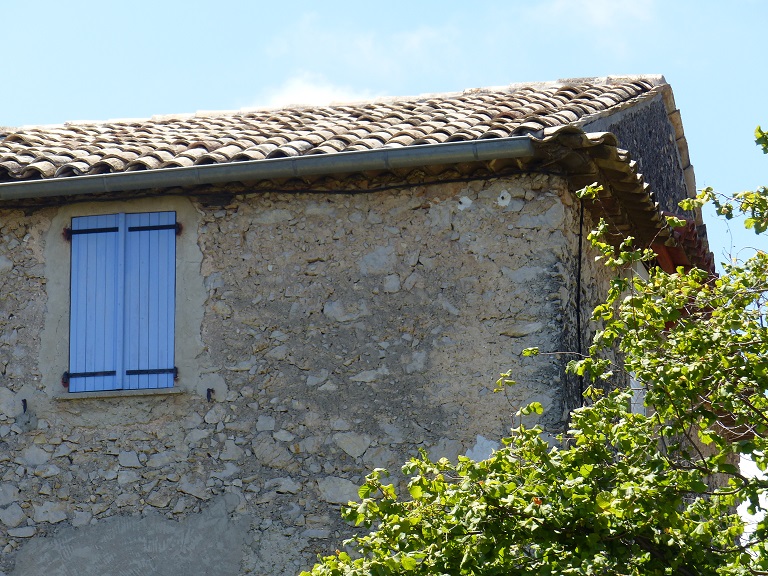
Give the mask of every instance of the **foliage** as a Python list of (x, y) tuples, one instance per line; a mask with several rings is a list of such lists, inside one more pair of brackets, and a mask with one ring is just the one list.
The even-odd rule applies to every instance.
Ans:
[[(759, 234), (765, 232), (768, 227), (768, 187), (762, 186), (756, 191), (747, 191), (735, 194), (731, 197), (718, 194), (710, 187), (703, 190), (697, 199), (686, 201), (683, 206), (686, 210), (701, 205), (706, 202), (712, 202), (716, 209), (717, 213), (729, 219), (734, 217), (734, 211), (747, 216), (744, 223), (747, 229), (752, 229)], [(755, 131), (755, 141), (762, 149), (763, 153), (768, 154), (768, 134), (758, 126)]]
[[(719, 565), (740, 564), (742, 553), (733, 543), (739, 532), (730, 507), (730, 498), (715, 498), (706, 504), (685, 504), (690, 497), (707, 489), (698, 471), (672, 467), (648, 430), (654, 420), (627, 411), (629, 394), (625, 390), (598, 400), (592, 408), (575, 412), (568, 448), (552, 449), (536, 428), (515, 428), (507, 446), (480, 463), (462, 457), (455, 466), (444, 460), (431, 464), (426, 458), (412, 461), (403, 471), (413, 476), (409, 484), (410, 500), (397, 499), (393, 485), (385, 484), (382, 471), (374, 471), (359, 492), (364, 501), (347, 509), (346, 518), (370, 528), (375, 522), (378, 529), (354, 542), (362, 556), (354, 560), (344, 552), (326, 559), (312, 571), (323, 575), (450, 574), (561, 575), (572, 574), (726, 574)], [(712, 553), (718, 554), (718, 566), (712, 561)], [(704, 514), (717, 510), (714, 520)]]
[[(605, 302), (594, 310), (593, 321), (600, 326), (587, 356), (571, 363), (569, 370), (594, 380), (609, 379), (618, 370), (627, 371), (646, 391), (647, 416), (630, 411), (631, 390), (615, 390), (602, 396), (596, 387), (587, 388), (587, 406), (573, 412), (570, 428), (551, 446), (539, 428), (523, 426), (522, 417), (542, 409), (535, 404), (520, 409), (521, 422), (505, 441), (505, 447), (481, 462), (414, 459), (402, 469), (410, 478), (407, 497), (399, 497), (382, 470), (373, 471), (360, 490), (361, 503), (350, 503), (343, 516), (370, 531), (346, 542), (355, 552), (341, 552), (322, 559), (311, 571), (316, 576), (412, 574), (555, 575), (735, 575), (768, 573), (768, 520), (760, 517), (750, 533), (735, 510), (735, 504), (748, 501), (751, 512), (763, 512), (768, 480), (742, 476), (737, 465), (739, 456), (750, 457), (760, 470), (768, 470), (768, 254), (758, 252), (746, 261), (728, 263), (717, 279), (696, 268), (667, 274), (651, 265), (646, 278), (626, 272), (633, 263), (651, 262), (652, 254), (627, 239), (618, 249), (604, 242), (606, 223), (589, 237), (605, 262), (617, 271)], [(762, 188), (727, 199), (708, 189), (682, 206), (689, 210), (710, 200), (725, 217), (744, 213), (748, 226), (761, 233), (768, 229), (768, 190)], [(768, 153), (768, 136), (757, 128), (756, 141)], [(510, 375), (504, 373), (497, 386), (515, 385)], [(614, 350), (621, 352), (622, 366), (613, 364)], [(523, 354), (534, 357), (539, 351), (529, 348)]]

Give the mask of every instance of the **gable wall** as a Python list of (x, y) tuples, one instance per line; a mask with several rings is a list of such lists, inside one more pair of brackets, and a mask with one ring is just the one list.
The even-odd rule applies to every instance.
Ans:
[[(0, 395), (0, 547), (5, 547), (2, 568), (10, 574), (58, 574), (61, 556), (42, 536), (47, 535), (75, 554), (100, 535), (107, 541), (100, 560), (146, 571), (146, 546), (172, 545), (170, 522), (205, 538), (191, 538), (166, 574), (233, 573), (293, 573), (310, 565), (317, 552), (334, 550), (349, 529), (338, 521), (338, 504), (352, 498), (366, 471), (380, 465), (396, 472), (403, 460), (424, 448), (434, 458), (468, 453), (478, 456), (513, 425), (512, 413), (524, 402), (541, 400), (546, 410), (541, 422), (551, 431), (562, 428), (568, 403), (562, 356), (520, 360), (519, 351), (531, 345), (550, 351), (574, 350), (579, 213), (562, 179), (552, 176), (518, 177), (502, 180), (422, 186), (367, 194), (243, 194), (228, 205), (211, 208), (182, 197), (133, 201), (136, 211), (176, 209), (186, 220), (176, 271), (190, 297), (178, 298), (177, 334), (189, 349), (178, 356), (181, 394), (60, 401), (58, 375), (66, 366), (66, 355), (51, 350), (66, 339), (66, 314), (62, 317), (62, 268), (66, 271), (66, 248), (60, 262), (45, 262), (54, 242), (63, 242), (58, 226), (72, 214), (126, 210), (122, 202), (40, 209), (30, 215), (8, 209), (2, 213), (0, 366), (5, 367)], [(586, 254), (581, 285), (584, 319), (606, 278)], [(499, 372), (511, 369), (519, 385), (503, 396), (490, 393)], [(78, 574), (103, 573), (103, 564), (80, 564)], [(214, 550), (229, 549), (226, 559)]]
[(653, 192), (656, 201), (662, 210), (680, 214), (679, 202), (695, 192), (695, 184), (691, 182), (689, 191), (685, 176), (687, 169), (692, 174), (688, 158), (681, 158), (674, 125), (670, 121), (663, 97), (661, 93), (653, 98), (637, 104), (618, 113), (605, 116), (584, 126), (586, 132), (611, 132), (617, 137), (619, 147), (630, 152), (632, 159), (638, 162), (638, 168)]

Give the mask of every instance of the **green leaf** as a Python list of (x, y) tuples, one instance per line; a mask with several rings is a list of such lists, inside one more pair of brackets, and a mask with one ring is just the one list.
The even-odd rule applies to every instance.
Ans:
[(667, 224), (672, 228), (677, 228), (684, 227), (688, 224), (685, 220), (672, 216), (666, 216), (665, 219)]
[(597, 181), (592, 184), (584, 187), (576, 192), (577, 197), (584, 199), (593, 199), (597, 198), (598, 194), (603, 191), (603, 185), (598, 185)]
[(527, 405), (521, 408), (519, 412), (523, 415), (537, 414), (541, 415), (544, 411), (544, 408), (540, 402), (532, 402)]
[(363, 484), (358, 490), (358, 495), (361, 499), (365, 499), (369, 497), (371, 495), (372, 491), (372, 490), (371, 486), (367, 484)]
[(613, 504), (613, 500), (611, 494), (607, 492), (602, 492), (597, 495), (596, 500), (596, 504), (602, 509), (607, 511), (611, 509)]
[(763, 131), (759, 125), (755, 131), (755, 140), (758, 145), (762, 147), (764, 153), (768, 154), (768, 133)]

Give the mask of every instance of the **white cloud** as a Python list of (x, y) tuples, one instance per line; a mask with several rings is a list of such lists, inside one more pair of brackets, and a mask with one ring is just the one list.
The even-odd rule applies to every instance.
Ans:
[(321, 75), (304, 72), (288, 79), (278, 86), (268, 89), (253, 103), (253, 107), (281, 107), (293, 105), (325, 105), (333, 103), (369, 100), (377, 96), (370, 91), (357, 89), (347, 86), (333, 84)]
[(656, 0), (548, 0), (531, 5), (523, 17), (531, 26), (534, 22), (548, 31), (549, 35), (559, 34), (571, 37), (585, 48), (591, 47), (592, 53), (596, 47), (615, 57), (627, 58), (638, 44), (638, 39), (646, 36), (657, 16)]
[(639, 20), (645, 22), (651, 20), (655, 11), (655, 0), (549, 0), (542, 3), (536, 4), (533, 11), (539, 15), (558, 20), (561, 23), (566, 23), (573, 27), (583, 27), (586, 34), (601, 29), (611, 28), (619, 32), (625, 29), (628, 24), (635, 23)]
[[(389, 95), (411, 95), (397, 86), (423, 83), (423, 79), (447, 69), (466, 52), (466, 47), (456, 40), (464, 35), (464, 30), (450, 23), (399, 22), (396, 27), (375, 23), (361, 25), (345, 18), (335, 20), (329, 15), (309, 12), (303, 15), (287, 29), (272, 37), (265, 44), (264, 59), (272, 63), (287, 63), (288, 67), (275, 67), (272, 78), (277, 83), (288, 75), (297, 76), (300, 81), (322, 87), (330, 81), (339, 84), (336, 88), (356, 96), (370, 97), (370, 93), (350, 89), (349, 86), (375, 87), (376, 94)], [(294, 67), (298, 60), (300, 68)]]

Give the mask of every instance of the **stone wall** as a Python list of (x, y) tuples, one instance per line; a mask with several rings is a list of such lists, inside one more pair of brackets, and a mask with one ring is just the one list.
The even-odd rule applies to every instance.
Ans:
[[(193, 300), (179, 299), (177, 321), (195, 359), (183, 362), (177, 394), (61, 400), (59, 342), (66, 339), (66, 315), (61, 316), (61, 269), (66, 261), (45, 262), (53, 242), (64, 242), (57, 226), (63, 212), (124, 211), (125, 202), (0, 211), (0, 330), (0, 529), (1, 569), (10, 575), (101, 574), (145, 573), (153, 566), (167, 574), (293, 574), (311, 565), (317, 553), (332, 552), (352, 530), (338, 519), (338, 506), (353, 497), (367, 470), (386, 466), (396, 474), (402, 461), (424, 449), (433, 457), (483, 456), (513, 424), (512, 415), (523, 402), (538, 400), (547, 408), (540, 422), (553, 431), (563, 428), (569, 406), (562, 355), (520, 360), (521, 349), (537, 345), (544, 351), (573, 350), (576, 342), (575, 293), (582, 291), (583, 324), (605, 278), (591, 255), (584, 254), (582, 280), (578, 282), (579, 209), (560, 177), (524, 177), (412, 187), (384, 192), (349, 194), (258, 193), (238, 195), (229, 204), (211, 207), (183, 197), (135, 200), (135, 212), (171, 206), (187, 214), (183, 241), (195, 245), (176, 266), (189, 284), (202, 286), (203, 314)], [(499, 372), (511, 369), (519, 385), (498, 397), (491, 392)]]
[(662, 94), (652, 99), (626, 109), (616, 114), (605, 116), (585, 126), (586, 132), (611, 132), (618, 138), (619, 147), (628, 151), (633, 159), (638, 162), (638, 169), (653, 192), (655, 201), (659, 203), (661, 210), (679, 214), (685, 214), (679, 206), (679, 202), (695, 192), (695, 185), (689, 190), (684, 175), (684, 169), (688, 166), (681, 159), (674, 127), (669, 118)]

